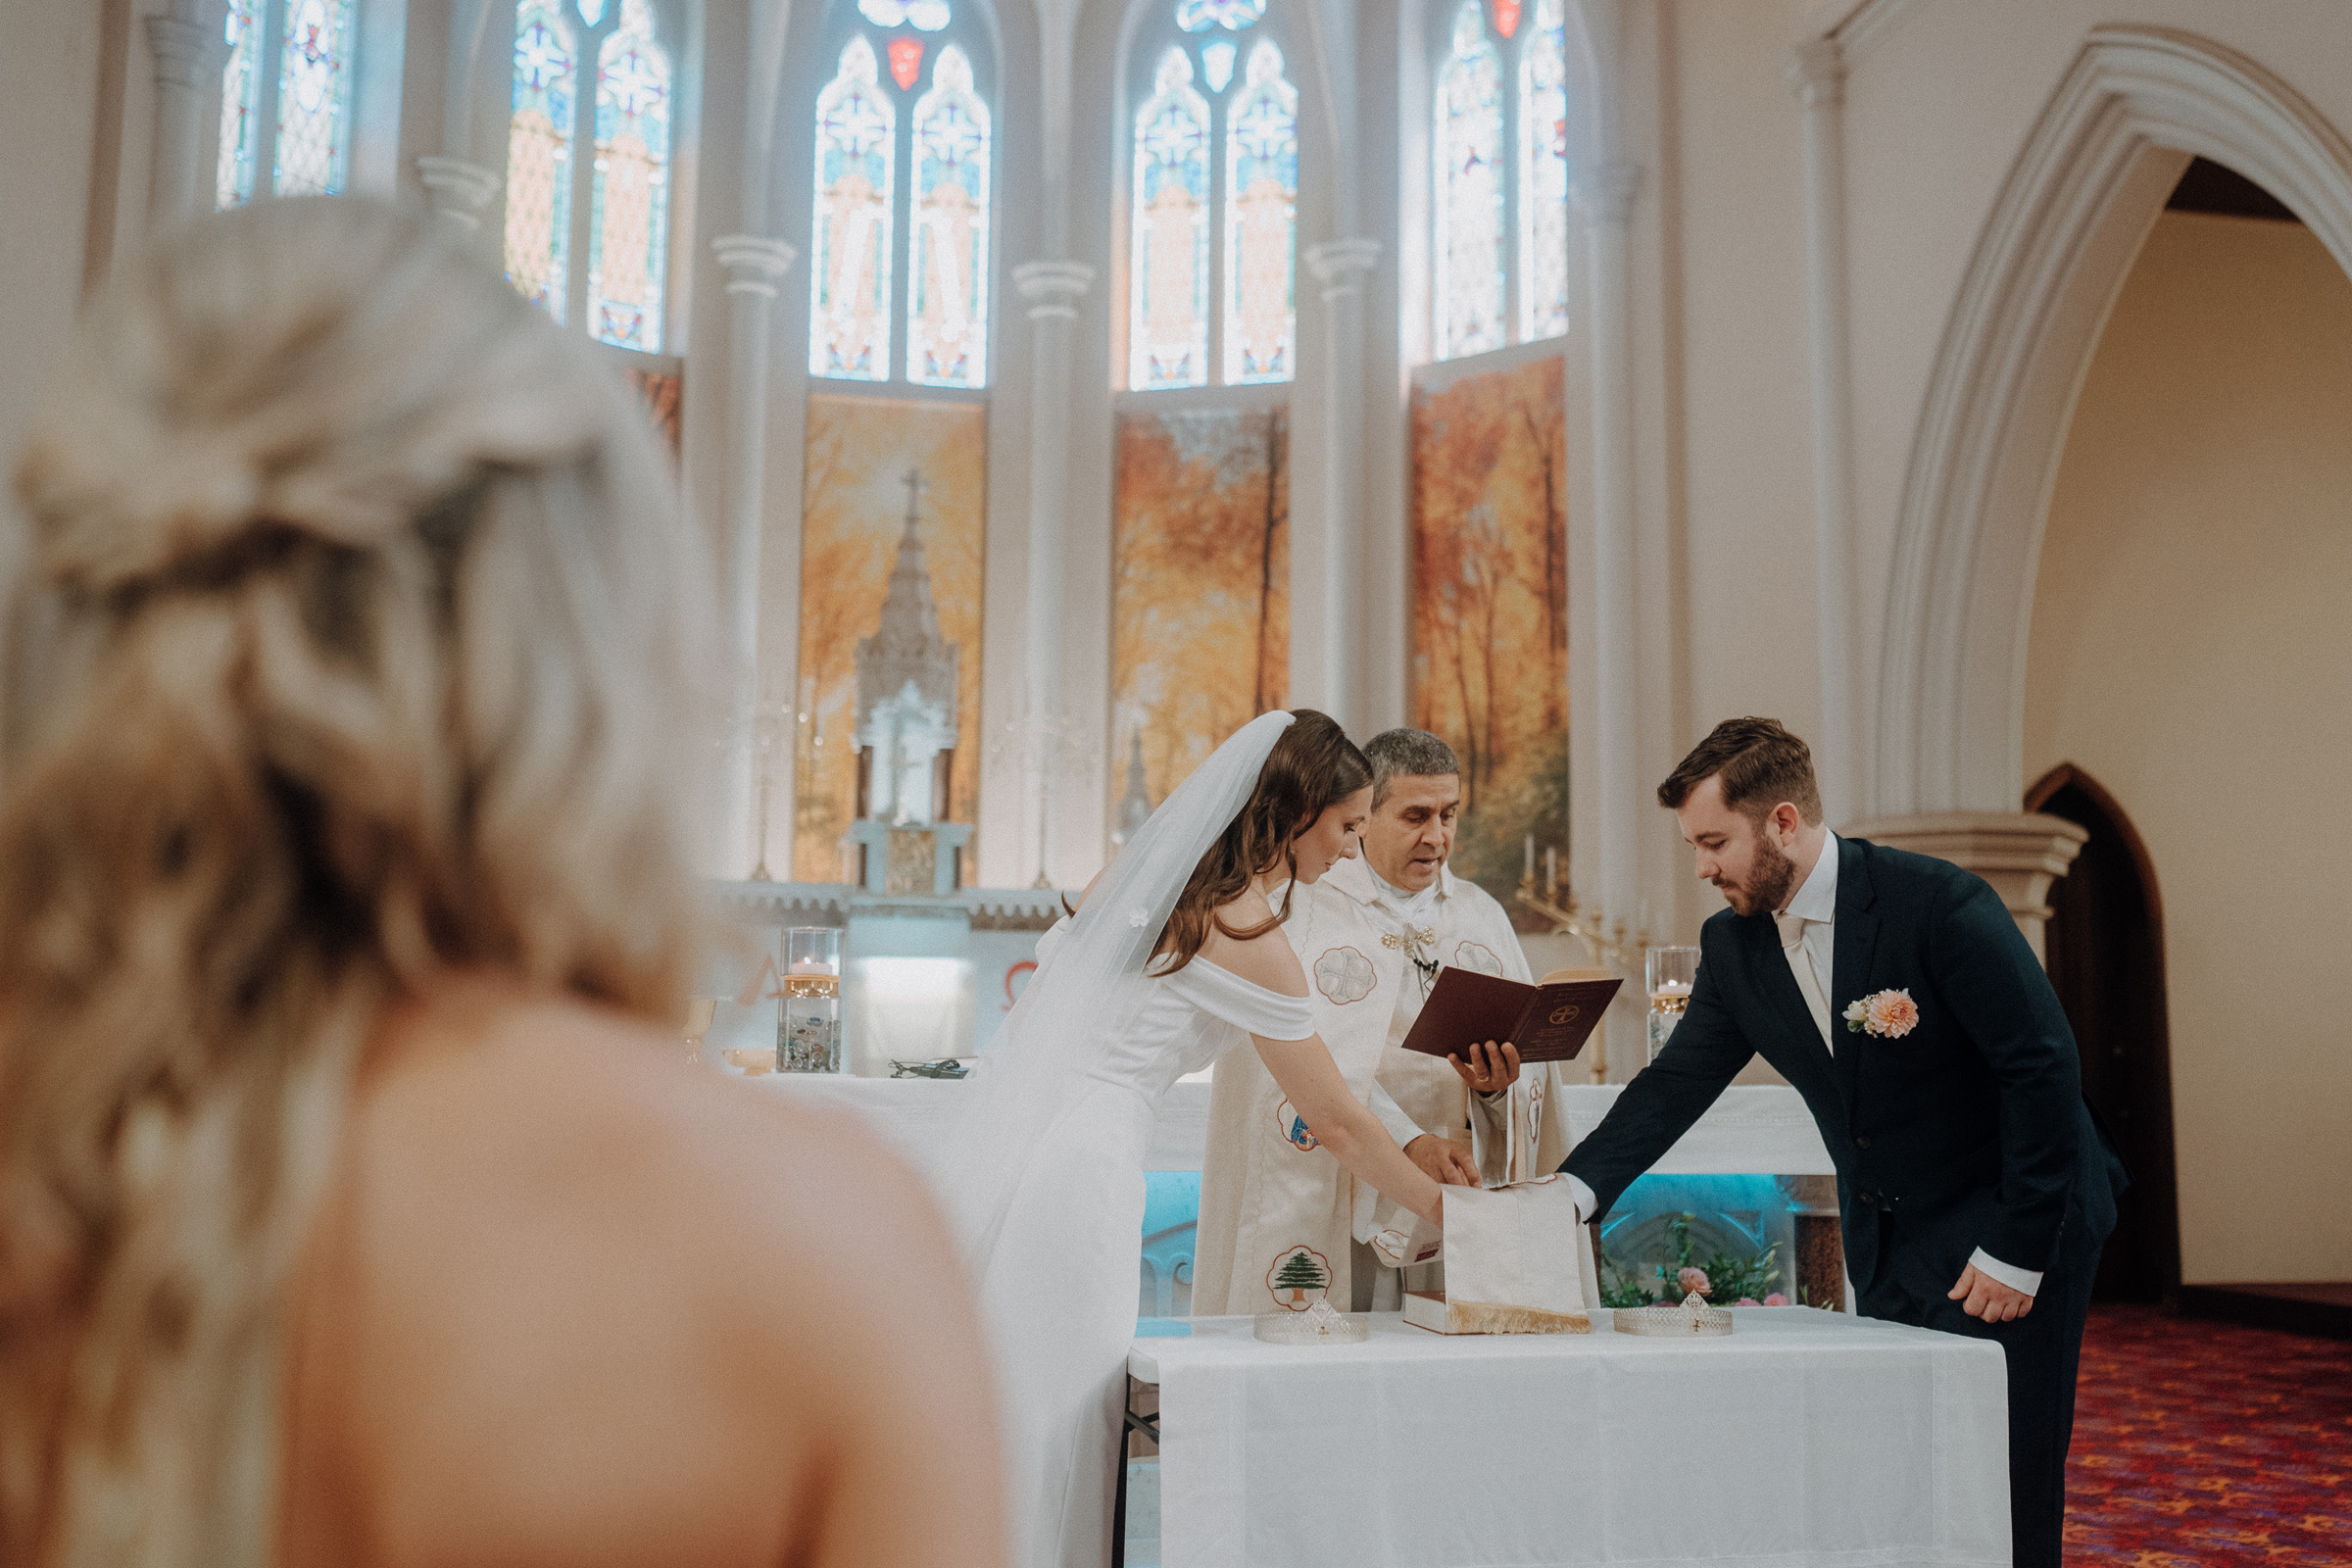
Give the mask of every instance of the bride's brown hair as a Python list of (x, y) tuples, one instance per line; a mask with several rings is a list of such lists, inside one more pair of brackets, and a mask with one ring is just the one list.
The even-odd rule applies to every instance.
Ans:
[(206, 220), (120, 274), (92, 315), (17, 473), (32, 536), (0, 669), (0, 1561), (45, 1566), (259, 1564), (273, 1558), (289, 1311), (297, 1262), (336, 1157), (359, 1060), (387, 1006), (476, 966), (650, 1018), (674, 1017), (694, 963), (693, 796), (674, 760), (697, 751), (696, 688), (708, 682), (704, 559), (644, 421), (583, 340), (533, 309), (441, 220), (341, 198), (274, 201)]
[(1371, 764), (1335, 720), (1313, 710), (1298, 710), (1265, 761), (1250, 800), (1198, 863), (1154, 946), (1153, 974), (1173, 973), (1199, 955), (1213, 928), (1236, 940), (1250, 940), (1275, 928), (1289, 913), (1290, 888), (1286, 889), (1282, 906), (1265, 921), (1243, 930), (1227, 925), (1220, 911), (1248, 889), (1255, 877), (1283, 864), (1296, 887), (1296, 842), (1330, 808), (1372, 783)]

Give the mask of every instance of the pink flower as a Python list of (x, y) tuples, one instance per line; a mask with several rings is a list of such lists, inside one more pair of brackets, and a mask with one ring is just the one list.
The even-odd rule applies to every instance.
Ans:
[(1867, 1031), (1883, 1038), (1899, 1039), (1915, 1028), (1919, 1020), (1919, 1009), (1907, 990), (1891, 990), (1879, 993), (1868, 1000), (1865, 1014)]
[(1681, 1268), (1677, 1277), (1679, 1287), (1687, 1294), (1694, 1293), (1704, 1296), (1711, 1294), (1711, 1285), (1704, 1270), (1694, 1266)]
[(1787, 1297), (1784, 1293), (1772, 1292), (1764, 1299), (1762, 1304), (1773, 1306), (1784, 1306), (1789, 1303)]
[(1735, 1304), (1739, 1306), (1754, 1306), (1762, 1304), (1750, 1297), (1742, 1297)]

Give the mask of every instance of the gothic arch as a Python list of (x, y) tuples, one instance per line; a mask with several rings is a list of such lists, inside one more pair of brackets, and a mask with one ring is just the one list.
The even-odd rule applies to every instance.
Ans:
[(2291, 209), (2352, 272), (2352, 143), (2280, 77), (2219, 43), (2174, 28), (2113, 25), (2093, 28), (2006, 179), (1971, 261), (1935, 363), (1901, 495), (1886, 628), (1877, 737), (1877, 807), (1885, 812), (2013, 808), (2022, 787), (2024, 669), (2034, 581), (2049, 495), (2078, 391), (2114, 297), (2180, 172), (2193, 155), (2225, 164), (2264, 186)]

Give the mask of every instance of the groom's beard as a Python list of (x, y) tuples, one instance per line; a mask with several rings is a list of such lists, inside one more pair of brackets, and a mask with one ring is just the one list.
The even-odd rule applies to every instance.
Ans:
[(1754, 866), (1746, 880), (1736, 884), (1717, 880), (1716, 885), (1739, 915), (1747, 916), (1760, 910), (1777, 911), (1787, 905), (1794, 889), (1796, 867), (1774, 841), (1759, 831)]

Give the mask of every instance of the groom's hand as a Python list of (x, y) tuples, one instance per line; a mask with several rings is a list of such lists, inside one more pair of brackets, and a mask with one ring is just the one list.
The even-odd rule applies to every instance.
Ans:
[(1442, 1185), (1480, 1186), (1481, 1182), (1478, 1170), (1461, 1146), (1448, 1139), (1423, 1134), (1404, 1146), (1403, 1152), (1423, 1172)]
[(1460, 1054), (1449, 1054), (1447, 1060), (1470, 1089), (1481, 1094), (1496, 1093), (1511, 1087), (1520, 1075), (1521, 1065), (1515, 1046), (1509, 1042), (1498, 1044), (1492, 1041), (1470, 1047), (1467, 1063)]
[(1962, 1276), (1946, 1297), (1952, 1299), (1963, 1299), (1964, 1312), (1987, 1322), (2005, 1322), (2028, 1315), (2034, 1303), (2034, 1298), (2011, 1288), (1979, 1271), (1973, 1263), (1965, 1268)]

